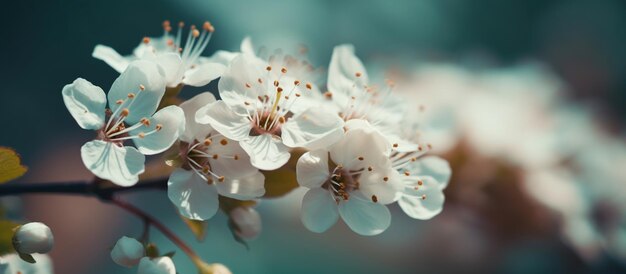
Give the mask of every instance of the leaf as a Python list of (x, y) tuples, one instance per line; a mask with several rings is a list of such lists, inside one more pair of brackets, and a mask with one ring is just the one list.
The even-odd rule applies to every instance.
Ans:
[(13, 149), (5, 147), (0, 147), (0, 184), (5, 182), (10, 181), (22, 176), (27, 170), (27, 167), (20, 164), (20, 157)]
[(146, 256), (150, 258), (155, 258), (161, 256), (158, 254), (160, 254), (156, 244), (152, 243), (150, 243), (145, 246), (146, 252)]
[(234, 209), (241, 206), (246, 207), (254, 207), (257, 203), (258, 202), (252, 200), (244, 201), (230, 198), (222, 196), (219, 196), (219, 198), (220, 208), (226, 213), (228, 213)]
[(15, 252), (13, 245), (13, 241), (14, 229), (19, 226), (19, 224), (6, 220), (0, 220), (0, 256), (11, 253)]
[(36, 262), (32, 255), (28, 254), (18, 253), (19, 257), (24, 261), (33, 264), (37, 263)]
[(298, 159), (306, 151), (297, 149), (291, 152), (291, 156), (288, 162), (282, 167), (276, 170), (270, 171), (262, 171), (265, 177), (265, 193), (264, 198), (275, 198), (283, 196), (287, 194), (299, 186), (297, 182), (296, 172), (295, 172)]
[(171, 252), (168, 252), (162, 255), (165, 257), (168, 257), (173, 258), (176, 252), (174, 251), (169, 251)]
[(208, 226), (208, 222), (204, 221), (194, 220), (189, 219), (179, 214), (180, 217), (183, 221), (189, 228), (195, 236), (198, 241), (201, 242), (205, 239), (206, 234)]

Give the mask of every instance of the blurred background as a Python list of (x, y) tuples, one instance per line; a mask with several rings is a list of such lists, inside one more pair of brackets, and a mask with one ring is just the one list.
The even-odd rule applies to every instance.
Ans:
[[(224, 263), (235, 273), (626, 273), (626, 152), (624, 140), (626, 117), (626, 2), (619, 0), (514, 0), (280, 1), (226, 0), (30, 1), (3, 2), (0, 55), (2, 61), (0, 103), (0, 145), (16, 148), (30, 170), (22, 182), (37, 182), (88, 179), (90, 175), (80, 160), (80, 146), (94, 136), (78, 127), (62, 103), (61, 88), (80, 76), (107, 90), (119, 73), (90, 55), (96, 43), (111, 46), (123, 54), (130, 54), (144, 36), (161, 36), (161, 22), (166, 19), (199, 24), (209, 19), (217, 29), (204, 55), (220, 49), (237, 51), (242, 39), (249, 35), (256, 46), (288, 49), (306, 46), (311, 64), (327, 67), (334, 45), (352, 43), (372, 74), (395, 75), (401, 84), (399, 94), (426, 106), (424, 126), (431, 129), (435, 151), (449, 160), (455, 174), (448, 189), (443, 213), (429, 221), (412, 220), (392, 205), (392, 226), (378, 237), (360, 237), (340, 223), (322, 235), (308, 232), (299, 221), (300, 190), (276, 200), (263, 200), (257, 209), (263, 217), (263, 233), (246, 248), (234, 241), (222, 213), (210, 220), (208, 237), (197, 244), (162, 191), (128, 195), (127, 199), (160, 218), (183, 236), (207, 261)], [(20, 201), (2, 198), (6, 204), (22, 203), (19, 208), (25, 219), (45, 222), (53, 229), (57, 243), (51, 254), (57, 273), (135, 273), (136, 269), (124, 269), (114, 264), (107, 254), (119, 236), (139, 236), (142, 222), (122, 211), (92, 198), (34, 195)], [(179, 273), (195, 273), (191, 264), (180, 251), (174, 258)], [(153, 237), (164, 252), (177, 249), (155, 231)], [(185, 89), (183, 96), (189, 98), (201, 90), (216, 91), (215, 84), (199, 90)]]

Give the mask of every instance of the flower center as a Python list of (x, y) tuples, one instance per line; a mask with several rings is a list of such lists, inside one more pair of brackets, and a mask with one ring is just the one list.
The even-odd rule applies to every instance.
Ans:
[[(180, 151), (183, 161), (182, 168), (189, 170), (193, 170), (199, 177), (205, 180), (208, 184), (212, 184), (216, 179), (219, 183), (225, 181), (225, 176), (217, 174), (213, 169), (211, 165), (211, 161), (217, 161), (226, 159), (235, 160), (239, 160), (240, 156), (236, 154), (220, 153), (213, 153), (213, 146), (227, 146), (230, 142), (219, 134), (207, 136), (205, 140), (201, 142), (196, 140), (192, 144), (181, 142), (181, 151)], [(223, 151), (223, 149), (219, 149), (218, 151)]]

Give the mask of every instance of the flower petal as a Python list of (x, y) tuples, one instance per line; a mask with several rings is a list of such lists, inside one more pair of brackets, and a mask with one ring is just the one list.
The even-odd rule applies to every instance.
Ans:
[[(344, 137), (330, 148), (330, 156), (333, 161), (338, 164), (355, 169), (365, 168), (369, 166), (374, 166), (385, 167), (389, 165), (389, 160), (388, 156), (391, 146), (385, 138), (377, 131), (372, 127), (355, 127), (349, 129), (344, 135)], [(363, 157), (365, 160), (356, 161), (359, 157)]]
[(207, 105), (216, 101), (214, 95), (209, 92), (203, 92), (184, 102), (179, 105), (183, 109), (185, 117), (185, 131), (181, 134), (180, 139), (188, 143), (191, 143), (195, 140), (202, 141), (213, 130), (211, 126), (197, 123), (195, 119), (196, 114), (199, 109)]
[[(163, 70), (160, 66), (153, 62), (143, 60), (139, 60), (131, 63), (128, 67), (114, 82), (108, 94), (109, 107), (115, 112), (120, 106), (129, 108), (130, 112), (125, 121), (130, 124), (134, 124), (138, 122), (143, 118), (150, 117), (156, 110), (159, 103), (165, 92), (165, 82)], [(133, 104), (128, 107), (129, 103), (119, 105), (114, 103), (119, 100), (127, 100)], [(134, 99), (127, 98), (129, 93), (135, 93)], [(140, 92), (140, 86), (142, 86), (146, 89)]]
[(120, 147), (112, 143), (99, 140), (95, 140), (86, 143), (81, 149), (81, 154), (83, 162), (88, 169), (95, 175), (100, 178), (108, 180), (120, 186), (131, 186), (138, 182), (138, 175), (144, 172), (144, 168), (145, 156), (134, 148), (128, 146), (124, 147)]
[(258, 169), (251, 165), (249, 155), (241, 147), (238, 142), (224, 138), (217, 139), (212, 137), (213, 143), (208, 146), (207, 153), (210, 155), (217, 155), (217, 159), (211, 158), (208, 159), (212, 171), (217, 174), (229, 178), (240, 178), (252, 175), (258, 171)]
[(248, 138), (251, 127), (251, 122), (244, 116), (238, 114), (227, 106), (225, 102), (220, 100), (212, 103), (201, 108), (196, 112), (196, 122), (202, 124), (209, 124), (216, 130), (226, 137), (238, 141)]
[(264, 195), (265, 191), (264, 186), (265, 178), (263, 174), (257, 171), (257, 172), (251, 175), (245, 177), (235, 178), (230, 178), (226, 177), (225, 181), (223, 182), (216, 181), (215, 183), (219, 194), (225, 196), (236, 199), (243, 200), (247, 200), (260, 197)]
[(88, 81), (79, 77), (71, 84), (64, 86), (62, 93), (64, 102), (71, 115), (72, 115), (82, 129), (96, 130), (101, 128), (104, 124), (105, 119), (106, 97), (104, 91), (100, 88), (92, 84)]
[(207, 63), (219, 63), (227, 67), (230, 63), (239, 53), (237, 52), (232, 52), (221, 50), (219, 50), (209, 57), (199, 57), (198, 61), (200, 64)]
[(296, 167), (297, 180), (300, 185), (309, 188), (317, 188), (321, 187), (323, 183), (329, 179), (328, 151), (324, 150), (314, 150), (303, 154), (298, 160)]
[[(268, 72), (265, 69), (267, 64), (256, 57), (243, 54), (240, 54), (233, 59), (229, 66), (224, 72), (220, 79), (218, 86), (220, 97), (228, 106), (237, 106), (241, 105), (245, 102), (256, 102), (258, 96), (262, 96), (267, 94), (267, 85), (271, 85), (271, 83), (258, 83), (259, 78), (265, 79)], [(247, 83), (251, 88), (246, 87)]]
[(168, 182), (168, 196), (171, 202), (178, 208), (180, 213), (187, 218), (197, 220), (205, 220), (209, 219), (215, 215), (219, 207), (217, 188), (213, 185), (209, 185), (207, 181), (200, 177), (192, 171), (177, 168), (170, 176)]
[(184, 75), (183, 79), (183, 83), (187, 85), (198, 87), (206, 85), (212, 81), (222, 76), (222, 75), (226, 69), (225, 65), (215, 62), (213, 63), (205, 63), (198, 65), (194, 68), (187, 70)]
[(301, 212), (301, 220), (306, 228), (313, 232), (320, 233), (325, 231), (335, 224), (339, 216), (335, 201), (327, 190), (320, 188), (313, 188), (306, 192), (303, 198)]
[(285, 145), (291, 147), (303, 147), (309, 149), (317, 149), (326, 148), (333, 144), (342, 138), (343, 134), (343, 120), (337, 115), (318, 108), (310, 108), (290, 119), (280, 128), (282, 132), (281, 137)]
[(448, 184), (450, 180), (452, 171), (448, 161), (440, 157), (434, 156), (426, 156), (420, 158), (408, 166), (407, 167), (413, 174), (425, 176), (429, 176), (435, 179), (439, 184), (441, 189), (444, 189)]
[[(182, 133), (185, 127), (185, 122), (183, 110), (177, 106), (168, 106), (155, 113), (149, 120), (150, 121), (149, 126), (141, 126), (140, 128), (130, 131), (130, 135), (137, 135), (144, 134), (145, 137), (132, 139), (140, 152), (146, 155), (152, 155), (160, 153), (166, 150), (177, 140), (180, 133)], [(160, 126), (160, 130), (155, 129)]]
[(116, 51), (112, 48), (107, 46), (101, 45), (96, 45), (92, 53), (92, 57), (103, 61), (106, 63), (119, 73), (122, 73), (128, 66), (130, 62), (131, 58), (126, 57), (122, 56)]
[(182, 73), (180, 73), (183, 64), (180, 55), (177, 53), (170, 52), (161, 54), (155, 57), (153, 61), (155, 62), (162, 68), (167, 86), (170, 87), (175, 87), (181, 83), (182, 79)]
[[(328, 71), (328, 86), (329, 90), (335, 93), (338, 92), (349, 94), (351, 91), (354, 84), (357, 80), (362, 83), (367, 84), (369, 80), (364, 66), (360, 60), (354, 55), (354, 47), (351, 45), (339, 45), (334, 48)], [(356, 73), (360, 73), (360, 77), (356, 77)]]
[(401, 178), (397, 171), (389, 167), (374, 167), (372, 172), (363, 172), (359, 178), (360, 186), (358, 191), (362, 194), (365, 199), (371, 199), (372, 201), (376, 200), (377, 203), (388, 204), (395, 202), (397, 192), (402, 189)]
[(423, 184), (417, 187), (417, 190), (413, 189), (408, 190), (410, 194), (409, 196), (405, 190), (405, 195), (402, 195), (398, 201), (399, 205), (407, 215), (415, 219), (426, 220), (435, 216), (441, 212), (445, 198), (438, 182), (431, 177), (421, 177)]
[(145, 257), (141, 259), (139, 264), (137, 274), (176, 274), (175, 266), (171, 258), (166, 256), (154, 258)]
[(380, 234), (389, 227), (391, 220), (391, 216), (387, 207), (381, 204), (363, 200), (355, 197), (345, 201), (341, 201), (339, 204), (339, 214), (347, 225), (355, 232), (361, 235), (370, 236)]
[(258, 136), (253, 136), (240, 142), (241, 147), (245, 150), (250, 157), (252, 165), (263, 170), (274, 170), (279, 168), (285, 164), (290, 158), (289, 148), (283, 145), (279, 139), (269, 134), (263, 134)]

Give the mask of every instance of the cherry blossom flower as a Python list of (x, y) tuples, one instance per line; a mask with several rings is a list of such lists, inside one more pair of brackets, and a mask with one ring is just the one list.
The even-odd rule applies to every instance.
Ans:
[(124, 236), (117, 241), (110, 254), (113, 261), (121, 266), (128, 267), (132, 267), (138, 264), (141, 259), (145, 256), (145, 249), (143, 245), (135, 239)]
[(260, 214), (252, 207), (247, 207), (241, 206), (232, 210), (229, 214), (231, 220), (235, 226), (235, 234), (240, 238), (249, 240), (254, 239), (261, 233), (262, 226)]
[(153, 258), (146, 257), (142, 258), (139, 263), (138, 270), (137, 274), (176, 274), (176, 269), (174, 264), (171, 258), (166, 256), (161, 257)]
[(227, 138), (237, 141), (250, 157), (253, 166), (265, 170), (274, 170), (284, 165), (290, 157), (289, 148), (303, 147), (309, 149), (323, 148), (337, 141), (342, 135), (342, 120), (335, 114), (310, 104), (308, 100), (300, 100), (303, 93), (309, 92), (314, 88), (312, 83), (304, 82), (292, 76), (288, 67), (273, 67), (266, 62), (248, 54), (241, 54), (233, 60), (220, 80), (218, 85), (221, 99), (202, 108), (197, 112), (196, 121), (203, 124), (209, 124), (217, 131)]
[[(97, 176), (110, 181), (121, 186), (132, 186), (138, 181), (138, 177), (144, 170), (145, 155), (151, 155), (161, 153), (171, 146), (184, 127), (184, 117), (183, 112), (178, 106), (169, 106), (155, 112), (165, 90), (162, 70), (155, 63), (141, 60), (131, 63), (125, 71), (115, 80), (107, 96), (103, 90), (84, 79), (78, 78), (71, 84), (65, 86), (62, 91), (64, 103), (81, 128), (97, 131), (96, 140), (88, 142), (80, 149), (83, 162), (88, 169)], [(132, 140), (137, 148), (123, 145), (126, 140)], [(106, 107), (108, 97), (109, 108)]]
[(175, 87), (180, 85), (203, 86), (216, 79), (222, 74), (225, 68), (224, 62), (232, 58), (232, 53), (221, 51), (211, 58), (201, 56), (211, 39), (214, 28), (208, 21), (203, 24), (200, 30), (192, 25), (186, 38), (183, 37), (184, 22), (179, 23), (177, 33), (173, 35), (170, 21), (165, 21), (163, 25), (164, 33), (162, 37), (154, 38), (146, 37), (134, 51), (132, 55), (122, 56), (113, 49), (103, 45), (97, 45), (94, 49), (92, 56), (105, 62), (118, 72), (122, 73), (132, 61), (139, 59), (150, 60), (156, 62), (162, 67), (166, 81), (167, 87)]
[(199, 124), (195, 122), (195, 114), (197, 110), (206, 105), (215, 102), (215, 98), (211, 93), (205, 92), (181, 104), (181, 108), (184, 110), (186, 121), (185, 131), (180, 135), (180, 153), (182, 165), (170, 175), (168, 183), (168, 196), (172, 203), (177, 206), (181, 214), (189, 219), (204, 220), (211, 218), (219, 209), (218, 194), (236, 199), (247, 200), (260, 197), (265, 193), (264, 186), (264, 176), (254, 167), (250, 163), (250, 159), (238, 143), (220, 134), (208, 125)]
[(36, 253), (45, 254), (52, 250), (54, 239), (52, 232), (48, 226), (40, 222), (32, 222), (20, 226), (15, 232), (13, 239), (13, 245), (18, 252), (24, 254), (31, 254)]
[(360, 235), (375, 235), (381, 233), (389, 226), (391, 217), (389, 211), (385, 205), (395, 201), (396, 194), (400, 187), (400, 174), (392, 167), (389, 159), (391, 146), (383, 136), (364, 121), (356, 119), (345, 123), (348, 129), (342, 139), (327, 149), (313, 150), (302, 155), (297, 164), (297, 180), (300, 185), (309, 188), (302, 201), (302, 222), (311, 231), (320, 233), (325, 231), (333, 225), (340, 216), (351, 229)]
[(17, 273), (28, 274), (53, 274), (53, 269), (52, 262), (49, 256), (44, 254), (32, 254), (33, 258), (35, 259), (36, 263), (30, 263), (25, 261), (20, 258), (18, 254), (9, 254), (7, 255), (0, 256), (0, 274), (13, 274)]

